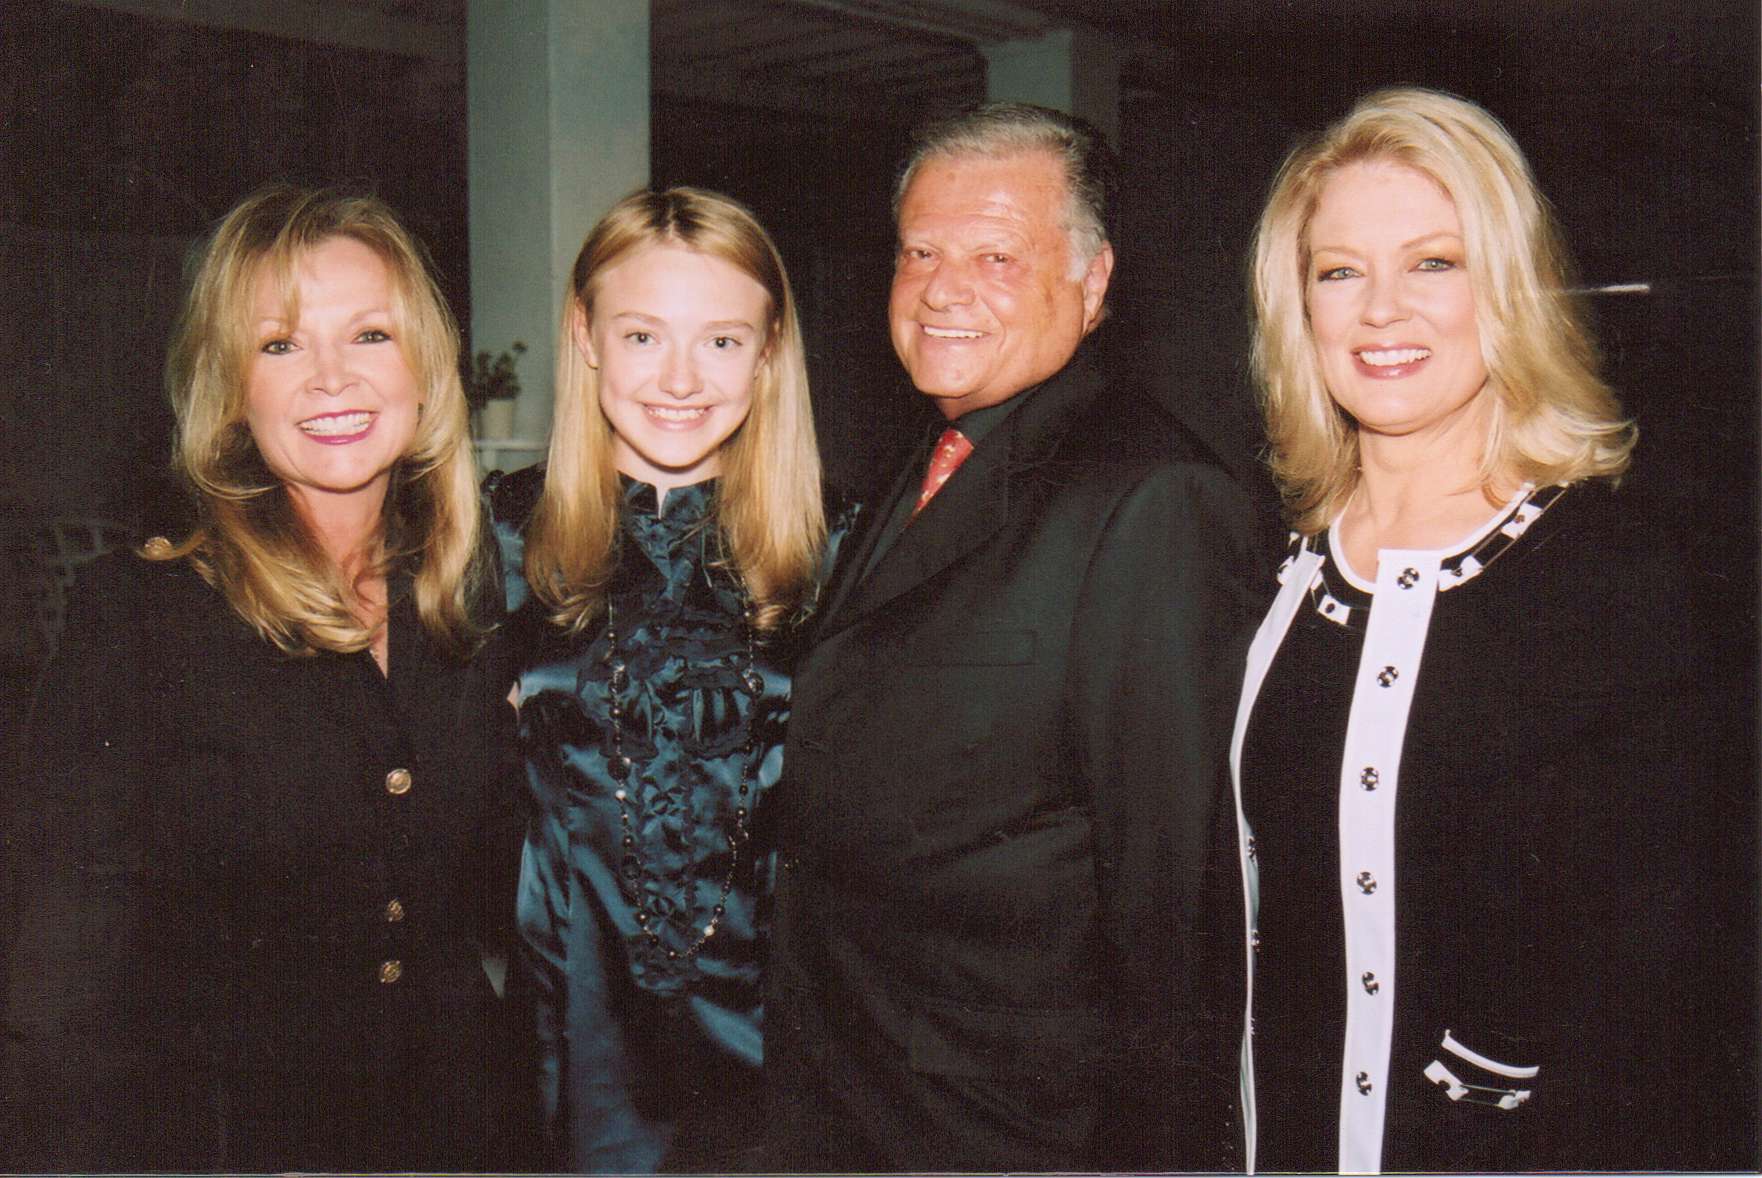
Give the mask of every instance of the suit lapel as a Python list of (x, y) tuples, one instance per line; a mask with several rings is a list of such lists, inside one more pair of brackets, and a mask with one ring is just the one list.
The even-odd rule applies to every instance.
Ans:
[(842, 627), (930, 579), (980, 545), (1004, 525), (1010, 490), (1006, 463), (998, 457), (1007, 450), (990, 445), (973, 453), (918, 518), (909, 524), (880, 559), (868, 577), (854, 586), (840, 614), (830, 619), (833, 628)]
[[(1083, 362), (1075, 362), (1036, 390), (985, 438), (932, 501), (880, 557), (869, 577), (858, 580), (886, 523), (880, 515), (850, 563), (820, 632), (821, 638), (843, 628), (929, 580), (985, 543), (1007, 522), (1013, 487), (1048, 459), (1069, 425), (1075, 410), (1090, 399), (1099, 383)], [(889, 505), (912, 490), (923, 472), (913, 469), (902, 473), (887, 501)]]
[(363, 672), (357, 677), (364, 697), (373, 701), (367, 706), (386, 709), (387, 732), (408, 726), (410, 718), (431, 714), (452, 722), (447, 712), (428, 712), (438, 704), (433, 694), (449, 682), (441, 661), (445, 655), (423, 628), (411, 594), (410, 578), (400, 575), (395, 584), (388, 586), (388, 594), (396, 593), (388, 620), (389, 642), (389, 674), (382, 679), (370, 660), (350, 670)]

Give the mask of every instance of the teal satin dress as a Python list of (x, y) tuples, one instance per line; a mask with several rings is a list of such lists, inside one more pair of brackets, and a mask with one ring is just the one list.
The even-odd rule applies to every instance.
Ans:
[[(521, 747), (532, 809), (523, 857), (516, 910), (527, 976), (536, 998), (542, 1092), (556, 1165), (581, 1172), (641, 1172), (736, 1159), (762, 1137), (757, 1094), (762, 1050), (760, 961), (770, 871), (761, 798), (780, 776), (794, 632), (757, 642), (745, 623), (742, 588), (723, 566), (713, 515), (715, 480), (673, 489), (658, 513), (654, 487), (624, 478), (624, 544), (610, 592), (611, 626), (602, 617), (573, 639), (549, 623), (522, 576), (523, 530), (543, 482), (541, 469), (492, 480), (490, 497), (506, 575), (509, 622), (503, 630), (519, 673)], [(831, 549), (849, 528), (848, 512), (833, 522)]]

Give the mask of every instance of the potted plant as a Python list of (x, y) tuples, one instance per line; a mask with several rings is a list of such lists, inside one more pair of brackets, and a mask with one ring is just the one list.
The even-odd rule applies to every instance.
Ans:
[(493, 354), (486, 350), (478, 351), (461, 373), (476, 437), (505, 438), (511, 433), (513, 425), (513, 402), (521, 390), (517, 370), (518, 359), (527, 349), (523, 341), (515, 340), (507, 350)]

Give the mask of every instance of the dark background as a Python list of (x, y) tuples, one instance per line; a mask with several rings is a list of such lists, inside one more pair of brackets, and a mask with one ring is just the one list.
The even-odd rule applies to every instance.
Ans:
[[(1120, 145), (1125, 166), (1112, 320), (1099, 341), (1239, 464), (1251, 464), (1258, 439), (1244, 375), (1242, 253), (1272, 171), (1296, 138), (1342, 113), (1360, 92), (1392, 82), (1434, 85), (1480, 101), (1506, 122), (1527, 151), (1591, 283), (1649, 281), (1653, 294), (1595, 300), (1612, 373), (1646, 434), (1635, 482), (1706, 510), (1706, 526), (1749, 547), (1755, 530), (1757, 237), (1757, 6), (1744, 0), (1695, 0), (1670, 6), (1623, 0), (1250, 0), (1233, 3), (1043, 0), (1032, 7), (1083, 17), (1136, 40), (1123, 74)], [(461, 321), (469, 324), (463, 64), (206, 27), (49, 0), (0, 0), (0, 362), (0, 517), (83, 510), (137, 525), (153, 500), (142, 482), (163, 461), (170, 423), (158, 376), (186, 246), (243, 194), (267, 179), (365, 184), (390, 200), (429, 244)], [(984, 63), (970, 46), (908, 43), (943, 86), (914, 103), (835, 102), (796, 112), (656, 89), (652, 122), (652, 180), (718, 187), (749, 203), (779, 238), (805, 310), (828, 466), (842, 483), (866, 483), (884, 439), (917, 408), (900, 394), (883, 324), (891, 242), (886, 195), (912, 119), (982, 97)], [(655, 0), (654, 73), (663, 80), (693, 59), (691, 18), (738, 4)], [(385, 7), (416, 10), (463, 28), (462, 0), (404, 0)], [(739, 0), (756, 15), (833, 19), (782, 0)]]
[[(1752, 829), (1756, 778), (1758, 367), (1758, 8), (1749, 0), (1024, 0), (1029, 9), (1086, 20), (1132, 40), (1121, 84), (1120, 141), (1124, 164), (1111, 318), (1095, 345), (1180, 415), (1247, 478), (1259, 478), (1257, 431), (1246, 377), (1243, 253), (1270, 176), (1295, 139), (1343, 113), (1356, 95), (1383, 84), (1413, 83), (1449, 89), (1489, 107), (1523, 144), (1591, 284), (1646, 282), (1652, 293), (1592, 300), (1611, 375), (1643, 431), (1628, 502), (1713, 578), (1693, 609), (1729, 662), (1707, 671), (1731, 686), (1731, 707), (1700, 734), (1728, 760), (1729, 790), (1708, 812)], [(267, 180), (368, 185), (390, 200), (428, 244), (461, 322), (469, 324), (465, 79), (463, 62), (236, 31), (49, 0), (0, 0), (0, 555), (0, 727), (13, 734), (55, 621), (38, 572), (51, 519), (106, 519), (138, 537), (169, 511), (164, 468), (171, 426), (159, 375), (189, 243), (248, 190)], [(652, 181), (721, 188), (751, 205), (779, 239), (803, 306), (823, 449), (833, 478), (858, 490), (874, 481), (923, 408), (901, 382), (885, 334), (885, 294), (892, 262), (887, 192), (911, 122), (984, 97), (984, 60), (958, 38), (897, 31), (849, 4), (835, 11), (778, 0), (653, 0)], [(805, 69), (791, 29), (823, 38), (892, 38), (892, 53), (849, 86), (825, 83), (819, 102), (756, 102), (771, 66)], [(464, 0), (350, 0), (362, 8), (438, 23), (463, 41)], [(1754, 929), (1730, 930), (1732, 978), (1753, 977)]]
[[(1132, 56), (1123, 76), (1120, 144), (1125, 174), (1117, 220), (1113, 319), (1098, 341), (1237, 464), (1252, 465), (1260, 439), (1245, 370), (1244, 252), (1273, 170), (1297, 139), (1343, 113), (1359, 94), (1383, 84), (1437, 86), (1480, 102), (1505, 121), (1525, 149), (1591, 284), (1649, 281), (1654, 294), (1593, 300), (1614, 378), (1647, 438), (1634, 480), (1686, 501), (1720, 487), (1710, 526), (1753, 550), (1757, 419), (1757, 6), (1744, 0), (1694, 0), (1677, 6), (1589, 0), (1262, 3), (1064, 4), (1075, 15), (1135, 12), (1120, 25), (1161, 44)], [(807, 311), (821, 431), (830, 469), (861, 485), (876, 439), (903, 414), (883, 321), (891, 242), (885, 195), (906, 139), (904, 125), (853, 118), (787, 119), (726, 105), (660, 100), (654, 117), (654, 181), (719, 186), (751, 204), (779, 237)]]
[[(1723, 588), (1696, 604), (1704, 625), (1726, 635), (1744, 706), (1733, 770), (1753, 782), (1757, 575), (1758, 11), (1750, 0), (1235, 0), (1034, 0), (1025, 7), (1086, 20), (1129, 39), (1118, 136), (1124, 164), (1112, 317), (1096, 341), (1119, 373), (1134, 375), (1248, 477), (1258, 477), (1258, 436), (1244, 366), (1243, 253), (1267, 183), (1287, 148), (1379, 84), (1416, 83), (1449, 89), (1488, 106), (1524, 145), (1590, 283), (1647, 282), (1652, 293), (1592, 300), (1612, 375), (1643, 431), (1631, 500), (1661, 528), (1680, 532)], [(47, 0), (0, 0), (0, 540), (10, 557), (0, 607), (25, 624), (0, 627), (0, 663), (12, 685), (25, 687), (46, 649), (17, 566), (47, 519), (68, 516), (108, 519), (137, 534), (163, 518), (170, 420), (159, 378), (187, 246), (243, 194), (267, 179), (365, 184), (388, 198), (429, 245), (461, 322), (469, 323), (465, 75), (463, 61), (342, 47)], [(984, 60), (960, 40), (886, 29), (850, 4), (840, 13), (779, 0), (653, 0), (652, 180), (718, 187), (749, 203), (778, 237), (803, 304), (823, 447), (834, 479), (859, 490), (873, 481), (922, 408), (900, 382), (883, 323), (892, 249), (887, 190), (912, 121), (983, 97)], [(792, 30), (828, 35), (894, 38), (894, 54), (866, 92), (827, 87), (823, 101), (783, 110), (721, 80), (787, 54)], [(357, 0), (394, 18), (414, 15), (463, 35), (464, 0)]]

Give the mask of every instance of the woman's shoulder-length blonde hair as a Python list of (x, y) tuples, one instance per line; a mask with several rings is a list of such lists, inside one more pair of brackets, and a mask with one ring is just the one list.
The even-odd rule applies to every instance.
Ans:
[(1481, 465), (1482, 486), (1490, 493), (1505, 479), (1547, 485), (1623, 473), (1637, 433), (1599, 373), (1600, 357), (1572, 287), (1575, 272), (1552, 215), (1518, 146), (1498, 120), (1473, 102), (1423, 88), (1393, 88), (1368, 94), (1342, 119), (1290, 154), (1278, 173), (1259, 223), (1250, 262), (1254, 320), (1252, 359), (1268, 430), (1272, 467), (1295, 527), (1306, 534), (1321, 530), (1340, 512), (1357, 481), (1357, 427), (1329, 396), (1311, 336), (1306, 307), (1309, 261), (1308, 226), (1325, 183), (1334, 171), (1357, 162), (1394, 162), (1430, 177), (1452, 199), (1461, 222), (1481, 349), (1492, 395), (1492, 423)]
[(748, 418), (723, 445), (715, 510), (726, 560), (745, 585), (757, 629), (774, 630), (803, 603), (827, 532), (800, 323), (786, 271), (773, 241), (748, 209), (723, 195), (683, 186), (661, 191), (638, 191), (618, 202), (590, 232), (575, 262), (564, 301), (554, 420), (542, 493), (526, 530), (525, 574), (536, 596), (550, 608), (553, 623), (577, 634), (599, 613), (617, 558), (622, 502), (610, 426), (600, 406), (597, 372), (572, 342), (576, 327), (591, 323), (600, 275), (635, 251), (650, 245), (676, 245), (723, 260), (758, 282), (768, 296), (768, 318)]
[(414, 442), (393, 469), (382, 518), (382, 554), (370, 573), (405, 572), (421, 623), (445, 648), (462, 655), (475, 648), (484, 631), (473, 610), (490, 576), (480, 545), (481, 520), (467, 408), (459, 376), (459, 332), (419, 245), (386, 204), (373, 196), (275, 185), (254, 192), (222, 219), (204, 244), (169, 351), (165, 380), (177, 422), (173, 465), (193, 494), (197, 524), (183, 543), (144, 550), (150, 559), (187, 558), (261, 636), (289, 654), (361, 650), (370, 644), (374, 630), (355, 615), (356, 587), (321, 550), (260, 453), (247, 423), (247, 378), (259, 342), (252, 308), (262, 281), (279, 289), (287, 322), (298, 322), (298, 265), (316, 246), (343, 237), (368, 246), (386, 266), (392, 292), (391, 329), (418, 387), (421, 407)]

